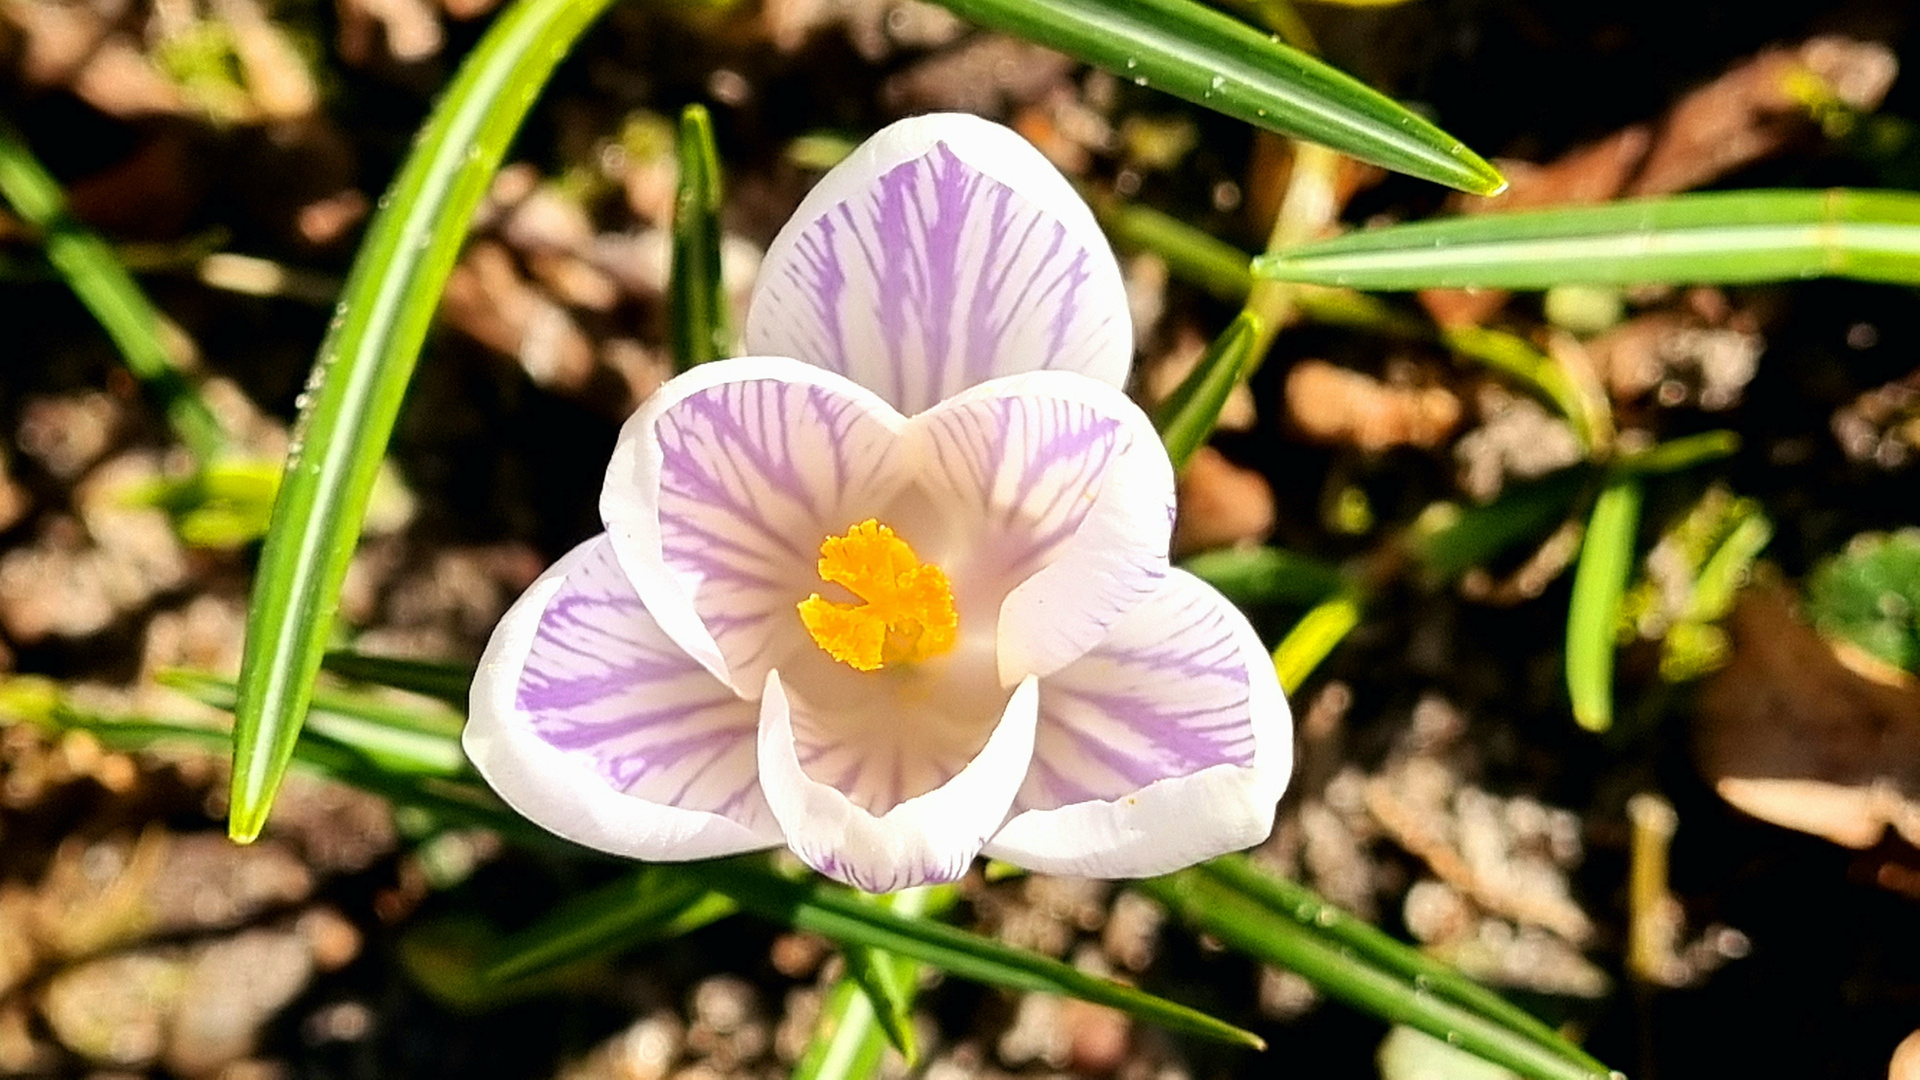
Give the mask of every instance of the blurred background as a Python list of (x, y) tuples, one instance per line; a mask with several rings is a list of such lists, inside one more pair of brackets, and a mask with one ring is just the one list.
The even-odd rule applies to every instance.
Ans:
[[(1300, 766), (1260, 862), (1508, 993), (1632, 1076), (1920, 1077), (1920, 980), (1920, 312), (1909, 287), (1819, 281), (1766, 286), (1428, 293), (1385, 297), (1410, 334), (1302, 307), (1182, 478), (1177, 555), (1211, 560), (1273, 641), (1308, 609), (1295, 590), (1247, 585), (1276, 550), (1367, 583), (1365, 614), (1294, 696)], [(489, 0), (0, 0), (0, 122), (164, 314), (160, 368), (130, 363), (65, 281), (14, 173), (0, 215), (0, 1076), (331, 1078), (439, 1075), (699, 1080), (785, 1076), (809, 1039), (833, 965), (823, 939), (739, 918), (503, 991), (476, 978), (476, 955), (612, 872), (392, 809), (376, 795), (297, 771), (257, 845), (225, 840), (223, 750), (114, 744), (66, 722), (79, 715), (223, 725), (218, 688), (178, 674), (236, 672), (250, 578), (296, 406), (362, 231), (433, 100), (495, 12)], [(629, 0), (587, 34), (532, 112), (476, 220), (418, 367), (341, 601), (339, 640), (365, 653), (470, 664), (505, 606), (556, 556), (597, 529), (596, 496), (619, 423), (672, 370), (664, 305), (681, 107), (711, 109), (726, 187), (722, 257), (739, 306), (766, 244), (823, 168), (893, 117), (958, 109), (1009, 122), (1086, 190), (1117, 240), (1141, 350), (1135, 392), (1149, 405), (1169, 393), (1238, 308), (1237, 284), (1197, 270), (1151, 228), (1158, 212), (1247, 254), (1265, 246), (1297, 155), (1287, 142), (913, 0)], [(1717, 187), (1920, 186), (1920, 85), (1907, 76), (1920, 12), (1900, 0), (1811, 3), (1461, 1), (1234, 3), (1222, 7), (1275, 25), (1499, 162), (1514, 185), (1498, 207), (1543, 207)], [(1266, 1055), (1182, 1040), (1098, 1007), (945, 979), (922, 998), (920, 1076), (1483, 1077), (1274, 969), (1179, 930), (1151, 900), (1106, 883), (974, 874), (953, 922), (1191, 1003), (1264, 1035)], [(1562, 670), (1581, 512), (1513, 509), (1588, 457), (1577, 426), (1443, 337), (1462, 328), (1511, 335), (1578, 375), (1629, 452), (1702, 435), (1710, 452), (1649, 484), (1619, 624), (1615, 715), (1604, 734), (1574, 724)], [(1484, 201), (1342, 161), (1319, 231), (1487, 210)], [(232, 442), (219, 468), (197, 475), (151, 388), (201, 397)], [(1506, 540), (1448, 561), (1427, 542), (1447, 521), (1502, 506)], [(1699, 601), (1702, 568), (1724, 551), (1739, 599)]]

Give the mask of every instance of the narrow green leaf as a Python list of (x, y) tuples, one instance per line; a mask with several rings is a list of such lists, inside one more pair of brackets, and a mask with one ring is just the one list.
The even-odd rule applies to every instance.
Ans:
[(1525, 1036), (1576, 1065), (1601, 1075), (1607, 1071), (1604, 1065), (1532, 1015), (1449, 966), (1430, 957), (1331, 904), (1300, 884), (1262, 872), (1243, 856), (1232, 855), (1204, 863), (1198, 868), (1274, 913), (1311, 928), (1336, 945), (1353, 950), (1360, 959), (1440, 995), (1494, 1023)]
[(1201, 870), (1191, 869), (1169, 876), (1136, 883), (1134, 887), (1163, 904), (1191, 926), (1256, 959), (1291, 969), (1324, 991), (1386, 1021), (1414, 1027), (1533, 1080), (1608, 1080), (1608, 1072), (1572, 1062), (1528, 1037), (1498, 1024), (1415, 982), (1360, 960), (1356, 949), (1273, 912)]
[(1104, 978), (1093, 976), (1058, 961), (926, 919), (907, 918), (862, 901), (848, 889), (817, 880), (796, 881), (781, 877), (760, 861), (736, 859), (699, 864), (685, 869), (714, 889), (726, 893), (752, 914), (842, 942), (875, 947), (945, 969), (959, 976), (994, 985), (1065, 995), (1112, 1007), (1168, 1029), (1232, 1044), (1257, 1047), (1265, 1045), (1256, 1035), (1192, 1009)]
[(1591, 380), (1585, 385), (1575, 379), (1565, 365), (1514, 334), (1494, 329), (1467, 326), (1440, 329), (1439, 340), (1460, 357), (1483, 364), (1505, 375), (1547, 403), (1568, 420), (1583, 449), (1591, 453), (1608, 445), (1613, 437), (1611, 406), (1603, 388)]
[(1631, 569), (1643, 491), (1639, 479), (1622, 476), (1609, 482), (1596, 500), (1585, 535), (1573, 585), (1566, 641), (1566, 678), (1575, 719), (1584, 728), (1598, 733), (1611, 727), (1614, 658), (1621, 605)]
[(1285, 549), (1265, 546), (1251, 549), (1229, 548), (1206, 552), (1184, 560), (1180, 565), (1214, 587), (1239, 607), (1246, 608), (1278, 604), (1314, 605), (1347, 586), (1347, 580), (1337, 567)]
[(1176, 470), (1182, 469), (1194, 454), (1210, 437), (1228, 397), (1249, 371), (1253, 347), (1260, 334), (1260, 320), (1253, 312), (1243, 310), (1211, 344), (1192, 371), (1154, 411), (1153, 419)]
[(314, 367), (254, 585), (240, 685), (228, 831), (236, 840), (248, 843), (263, 827), (300, 728), (337, 608), (339, 591), (365, 515), (368, 499), (415, 361), (472, 216), (511, 139), (553, 68), (610, 0), (517, 0), (495, 20), (431, 115), (369, 229)]
[(1655, 475), (1676, 472), (1728, 457), (1737, 452), (1741, 444), (1739, 434), (1728, 430), (1715, 430), (1674, 439), (1634, 453), (1623, 455), (1612, 464), (1612, 472), (1617, 475)]
[(1565, 284), (1738, 283), (1832, 277), (1895, 283), (1920, 283), (1920, 195), (1896, 191), (1776, 190), (1695, 194), (1606, 205), (1474, 216), (1365, 230), (1254, 260), (1254, 274), (1269, 279), (1379, 290), (1467, 287), (1542, 289)]
[(1506, 184), (1494, 168), (1430, 122), (1347, 75), (1231, 17), (1188, 0), (938, 0), (959, 15), (987, 27), (1030, 39), (1122, 76), (1262, 128), (1316, 142), (1367, 162), (1477, 194), (1493, 194)]
[(1434, 526), (1425, 514), (1413, 546), (1431, 578), (1443, 582), (1452, 580), (1474, 567), (1484, 565), (1522, 542), (1542, 536), (1565, 519), (1586, 487), (1592, 471), (1584, 467), (1574, 467), (1509, 487), (1491, 503), (1458, 511), (1448, 508), (1448, 520)]
[(326, 652), (322, 662), (323, 668), (349, 680), (401, 689), (447, 702), (462, 710), (466, 707), (475, 669), (469, 665), (384, 657), (349, 651)]
[(1091, 200), (1101, 226), (1117, 247), (1149, 251), (1165, 260), (1172, 276), (1196, 285), (1223, 301), (1238, 303), (1245, 298), (1253, 282), (1249, 254), (1185, 222), (1155, 209), (1109, 197), (1096, 197)]
[(1756, 505), (1751, 507), (1703, 565), (1694, 583), (1683, 618), (1693, 621), (1707, 621), (1722, 618), (1731, 610), (1738, 591), (1745, 582), (1753, 564), (1772, 539), (1774, 531), (1771, 520)]
[[(921, 965), (913, 960), (865, 946), (842, 946), (848, 972), (829, 991), (812, 1037), (793, 1074), (794, 1080), (863, 1080), (874, 1075), (888, 1042), (898, 1049), (911, 1067), (917, 1061), (917, 1048), (910, 1017)], [(938, 916), (959, 898), (952, 886), (921, 887), (864, 899), (907, 917)]]
[(115, 344), (131, 372), (161, 406), (173, 430), (203, 466), (224, 453), (228, 437), (196, 389), (182, 376), (161, 336), (161, 318), (110, 246), (70, 216), (63, 191), (10, 126), (0, 121), (0, 193), (25, 220), (41, 232), (47, 258)]
[(1359, 623), (1362, 613), (1360, 600), (1352, 594), (1342, 593), (1324, 601), (1309, 610), (1280, 643), (1273, 653), (1273, 659), (1283, 689), (1290, 694), (1297, 690), (1326, 657)]
[(679, 176), (672, 231), (672, 260), (669, 285), (669, 305), (673, 354), (679, 371), (731, 354), (732, 338), (721, 260), (722, 179), (710, 116), (702, 105), (687, 105), (681, 114), (678, 153)]
[[(439, 711), (425, 711), (350, 693), (317, 691), (312, 696), (307, 723), (317, 733), (358, 751), (380, 767), (399, 772), (446, 776), (462, 775), (467, 771), (467, 760), (458, 742), (463, 724), (461, 716)], [(156, 682), (179, 690), (215, 708), (231, 710), (237, 698), (233, 681), (207, 673), (167, 669), (156, 674)]]
[(610, 956), (657, 937), (712, 894), (695, 877), (645, 866), (612, 882), (572, 898), (532, 926), (503, 940), (483, 968), (482, 979), (497, 983), (512, 982), (590, 958)]

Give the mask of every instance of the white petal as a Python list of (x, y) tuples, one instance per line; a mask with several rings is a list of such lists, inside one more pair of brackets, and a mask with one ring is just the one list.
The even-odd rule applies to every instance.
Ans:
[(624, 426), (610, 465), (600, 507), (620, 560), (646, 606), (672, 640), (744, 695), (757, 698), (765, 673), (797, 649), (814, 649), (795, 613), (795, 605), (820, 587), (817, 565), (820, 542), (886, 510), (894, 495), (911, 482), (912, 462), (894, 446), (905, 419), (874, 395), (831, 373), (791, 359), (755, 357), (705, 363), (663, 385)]
[[(900, 802), (876, 816), (834, 786), (814, 779), (802, 764), (795, 729), (795, 707), (777, 671), (769, 675), (762, 704), (759, 750), (762, 783), (773, 813), (787, 836), (788, 844), (804, 862), (825, 875), (870, 892), (888, 892), (917, 885), (958, 880), (1004, 819), (1025, 774), (1033, 745), (1037, 695), (1037, 681), (1029, 679), (1015, 689), (996, 727), (976, 756), (944, 785)], [(900, 723), (913, 723), (913, 716), (901, 716)]]
[(1008, 374), (1043, 369), (1077, 371), (1119, 388), (1126, 379), (1132, 348), (1128, 307), (1118, 265), (1088, 206), (1036, 149), (1006, 127), (963, 114), (932, 114), (897, 122), (872, 137), (820, 180), (767, 251), (749, 309), (744, 339), (752, 352), (792, 356), (846, 375), (911, 415), (982, 381)]
[(982, 539), (978, 567), (949, 567), (971, 579), (999, 582), (998, 659), (1001, 681), (1009, 686), (1030, 674), (1048, 675), (1085, 653), (1127, 611), (1154, 593), (1167, 572), (1174, 507), (1173, 471), (1166, 452), (1146, 415), (1119, 390), (1066, 372), (1032, 372), (983, 384), (913, 419), (911, 431), (921, 440), (922, 483), (962, 530)]
[(1290, 713), (1269, 655), (1242, 614), (1209, 586), (1176, 569), (1158, 594), (1116, 624), (1111, 635), (1080, 660), (1043, 681), (1033, 766), (1015, 804), (1016, 814), (985, 849), (990, 856), (1043, 872), (1110, 878), (1153, 876), (1261, 842), (1271, 831), (1275, 807), (1291, 773), (1292, 758)]
[(498, 624), (474, 680), (463, 746), (483, 776), (514, 809), (552, 832), (601, 851), (651, 860), (699, 859), (778, 845), (782, 836), (759, 789), (755, 751), (758, 705), (740, 698), (663, 635), (626, 579), (604, 534), (578, 546), (534, 583)]

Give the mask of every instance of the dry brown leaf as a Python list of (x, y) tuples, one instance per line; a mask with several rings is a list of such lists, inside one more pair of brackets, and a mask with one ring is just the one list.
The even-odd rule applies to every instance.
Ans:
[(1920, 843), (1920, 688), (1891, 686), (1870, 680), (1845, 667), (1819, 635), (1793, 617), (1787, 597), (1775, 589), (1754, 589), (1744, 594), (1727, 625), (1733, 644), (1731, 662), (1707, 682), (1701, 696), (1695, 732), (1695, 753), (1700, 768), (1724, 799), (1748, 814), (1860, 850), (1876, 845), (1890, 826), (1911, 843)]
[(1462, 414), (1459, 399), (1443, 387), (1397, 387), (1357, 372), (1320, 360), (1302, 360), (1289, 371), (1284, 392), (1288, 414), (1300, 431), (1313, 441), (1354, 446), (1371, 452), (1404, 445), (1431, 448), (1445, 441), (1459, 425)]
[(1183, 554), (1263, 540), (1275, 526), (1277, 514), (1274, 496), (1266, 480), (1256, 471), (1237, 466), (1211, 447), (1202, 447), (1192, 456), (1178, 483), (1179, 514), (1173, 537), (1173, 552)]

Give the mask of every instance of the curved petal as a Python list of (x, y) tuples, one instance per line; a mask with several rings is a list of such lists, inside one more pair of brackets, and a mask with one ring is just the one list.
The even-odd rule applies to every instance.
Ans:
[(1110, 878), (1150, 877), (1261, 842), (1271, 831), (1275, 806), (1292, 772), (1290, 713), (1271, 660), (1246, 618), (1213, 589), (1183, 571), (1175, 570), (1155, 597), (1131, 611), (1093, 651), (1043, 682), (1033, 766), (1015, 802), (1015, 815), (985, 849), (990, 856), (1043, 872)]
[(463, 746), (485, 779), (519, 812), (552, 832), (601, 851), (651, 860), (700, 859), (776, 845), (783, 839), (759, 787), (755, 749), (758, 705), (739, 698), (661, 633), (629, 583), (604, 534), (580, 545), (546, 572), (511, 608), (494, 632), (473, 683)]
[(1091, 212), (1060, 173), (1029, 143), (1005, 127), (965, 114), (932, 114), (896, 122), (872, 137), (821, 179), (768, 249), (748, 311), (745, 339), (749, 351), (796, 357), (848, 376), (911, 416), (977, 383), (1003, 375), (1042, 369), (1074, 370), (1118, 387), (1125, 381), (1133, 352), (1129, 311), (1118, 265)]
[(1014, 690), (989, 738), (977, 754), (941, 786), (901, 801), (876, 815), (834, 785), (814, 779), (802, 763), (803, 741), (795, 732), (796, 721), (811, 722), (799, 700), (790, 697), (777, 671), (769, 675), (762, 703), (759, 749), (762, 782), (772, 812), (787, 835), (788, 844), (803, 861), (825, 875), (870, 892), (888, 892), (917, 885), (958, 880), (1004, 819), (1026, 772), (1033, 746), (1038, 682), (1030, 679)]
[(766, 673), (797, 648), (813, 648), (795, 614), (795, 605), (819, 587), (817, 566), (819, 542), (880, 511), (911, 479), (911, 464), (894, 447), (905, 419), (874, 395), (831, 373), (791, 359), (756, 357), (716, 361), (699, 367), (663, 385), (624, 426), (610, 465), (600, 505), (614, 548), (647, 609), (671, 639), (743, 695), (757, 698)]
[(913, 419), (911, 431), (921, 440), (922, 484), (973, 535), (991, 538), (974, 552), (978, 565), (950, 571), (1001, 584), (997, 648), (1001, 681), (1009, 686), (1030, 674), (1046, 676), (1078, 658), (1097, 643), (1126, 611), (1153, 594), (1166, 574), (1175, 501), (1172, 465), (1147, 416), (1126, 395), (1101, 383), (1066, 372), (1034, 372), (985, 383)]

